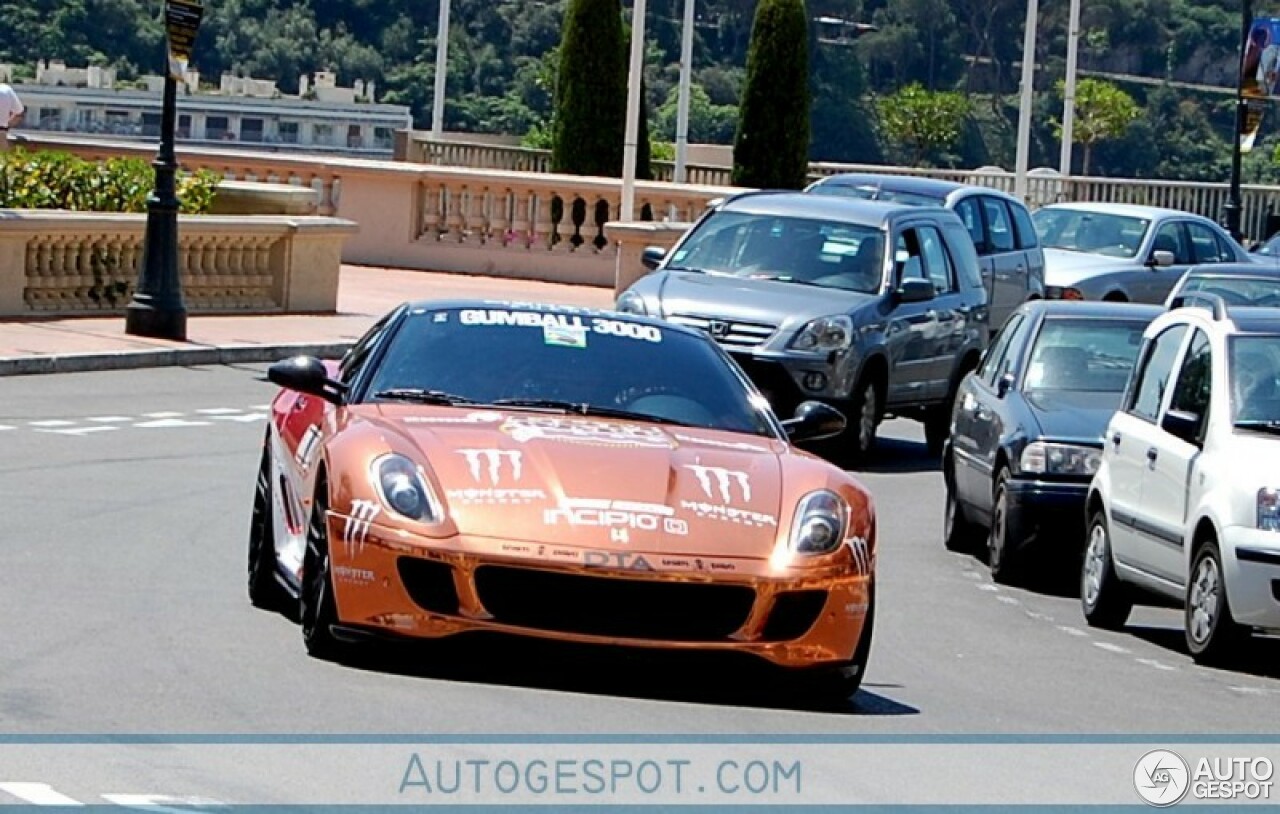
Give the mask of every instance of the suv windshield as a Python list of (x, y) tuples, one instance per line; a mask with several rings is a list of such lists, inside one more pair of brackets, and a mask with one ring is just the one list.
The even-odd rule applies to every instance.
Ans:
[(691, 269), (752, 279), (771, 280), (870, 293), (880, 293), (885, 265), (883, 233), (876, 227), (833, 221), (733, 212), (718, 212), (708, 218), (672, 253), (667, 269)]
[(1036, 340), (1024, 385), (1026, 390), (1051, 390), (1112, 393), (1121, 394), (1125, 389), (1138, 352), (1147, 322), (1142, 320), (1050, 318), (1045, 321)]
[(1044, 247), (1062, 249), (1125, 258), (1133, 257), (1138, 253), (1150, 222), (1148, 219), (1075, 209), (1044, 207), (1031, 216)]
[(1231, 337), (1228, 348), (1229, 375), (1231, 381), (1232, 419), (1238, 424), (1248, 424), (1280, 426), (1280, 340), (1280, 335), (1246, 335)]
[(698, 336), (648, 323), (582, 312), (510, 305), (487, 308), (421, 309), (409, 314), (396, 332), (367, 389), (374, 400), (451, 405), (521, 407), (664, 422), (776, 437), (772, 424), (728, 359), (715, 345)]

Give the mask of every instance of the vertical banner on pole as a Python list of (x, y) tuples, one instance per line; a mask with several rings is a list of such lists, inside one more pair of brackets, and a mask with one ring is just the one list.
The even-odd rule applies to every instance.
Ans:
[(1246, 102), (1246, 112), (1241, 124), (1241, 152), (1247, 153), (1251, 150), (1259, 132), (1264, 112), (1270, 99), (1280, 95), (1280, 18), (1272, 17), (1255, 18), (1250, 29), (1241, 65), (1240, 87)]
[(168, 48), (168, 73), (173, 80), (185, 83), (188, 65), (204, 10), (200, 0), (165, 0), (165, 23)]

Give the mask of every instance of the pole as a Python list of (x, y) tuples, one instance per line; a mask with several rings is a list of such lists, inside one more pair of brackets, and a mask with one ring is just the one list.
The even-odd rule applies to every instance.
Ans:
[(440, 0), (437, 44), (433, 99), (431, 140), (438, 143), (442, 138), (448, 61), (448, 45), (450, 21), (450, 10), (451, 0)]
[(1073, 128), (1077, 72), (1077, 59), (1080, 19), (1080, 0), (1071, 0), (1070, 4), (1066, 74), (1064, 86), (1064, 105), (1062, 121), (1062, 135), (1060, 161), (1060, 173), (1065, 177), (1070, 176), (1072, 172)]
[(178, 202), (176, 194), (176, 176), (177, 164), (174, 146), (176, 111), (176, 83), (166, 63), (159, 151), (152, 165), (155, 169), (155, 187), (147, 202), (148, 210), (139, 281), (126, 314), (126, 334), (185, 341), (187, 314), (183, 301), (178, 266)]
[(675, 182), (682, 183), (686, 182), (687, 167), (688, 133), (691, 75), (692, 48), (693, 44), (695, 0), (685, 0), (684, 9), (676, 132), (676, 151), (674, 177)]
[(631, 29), (631, 43), (623, 159), (623, 173), (619, 221), (628, 222), (634, 220), (634, 193), (639, 123), (640, 93), (643, 69), (646, 0), (634, 0), (633, 17)]
[(1021, 94), (1018, 125), (1015, 166), (1015, 195), (1025, 199), (1027, 192), (1027, 173), (1029, 161), (1030, 129), (1032, 109), (1035, 57), (1035, 45), (1038, 10), (1037, 0), (1028, 0), (1022, 63)]
[(1223, 224), (1227, 231), (1239, 242), (1243, 241), (1241, 184), (1242, 164), (1242, 138), (1247, 125), (1248, 115), (1248, 103), (1244, 94), (1244, 62), (1248, 46), (1249, 34), (1252, 22), (1252, 0), (1242, 0), (1241, 9), (1241, 31), (1239, 65), (1236, 94), (1236, 111), (1235, 132), (1233, 142), (1228, 199), (1223, 207)]

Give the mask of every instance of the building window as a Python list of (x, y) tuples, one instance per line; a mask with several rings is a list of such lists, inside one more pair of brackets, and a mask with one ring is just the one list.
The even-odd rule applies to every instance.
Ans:
[(346, 140), (348, 149), (358, 150), (364, 148), (364, 141), (361, 126), (356, 124), (351, 124), (348, 128), (347, 136)]
[(242, 141), (251, 142), (263, 142), (264, 121), (259, 118), (244, 118), (242, 120), (240, 137)]
[(176, 130), (176, 138), (185, 139), (191, 138), (191, 118), (190, 114), (180, 114), (178, 118)]
[(105, 126), (106, 132), (114, 134), (132, 134), (138, 129), (137, 125), (130, 121), (130, 114), (126, 111), (112, 110), (108, 109), (105, 113)]
[(316, 145), (328, 146), (333, 144), (333, 130), (332, 125), (326, 124), (315, 124), (313, 127), (313, 134), (312, 143)]
[(394, 148), (394, 134), (392, 129), (388, 127), (374, 127), (374, 146), (379, 149), (385, 150)]
[(227, 138), (229, 132), (228, 125), (228, 118), (224, 116), (210, 116), (206, 118), (205, 138), (209, 140), (222, 140)]
[(42, 108), (38, 109), (38, 114), (35, 121), (36, 128), (41, 129), (59, 130), (62, 129), (62, 111), (58, 108)]
[(142, 135), (149, 137), (159, 138), (161, 130), (161, 114), (157, 113), (144, 112), (142, 115)]
[(299, 126), (297, 122), (287, 121), (281, 121), (278, 125), (278, 133), (280, 142), (287, 144), (297, 144), (299, 140)]

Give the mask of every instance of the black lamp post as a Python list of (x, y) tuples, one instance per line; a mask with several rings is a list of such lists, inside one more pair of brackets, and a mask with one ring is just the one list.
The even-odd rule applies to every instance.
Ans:
[(1249, 44), (1249, 37), (1252, 24), (1252, 0), (1242, 0), (1241, 9), (1241, 37), (1239, 65), (1236, 98), (1236, 115), (1231, 162), (1231, 168), (1228, 198), (1223, 208), (1224, 227), (1239, 242), (1243, 242), (1242, 219), (1241, 173), (1242, 169), (1242, 140), (1248, 125), (1249, 102), (1244, 93), (1245, 81), (1244, 70)]

